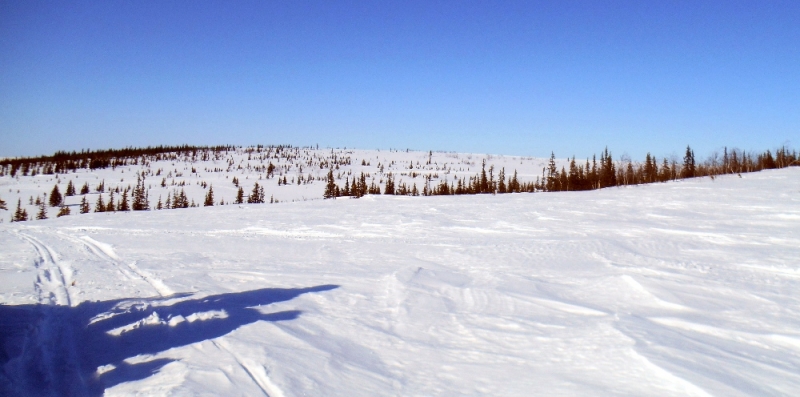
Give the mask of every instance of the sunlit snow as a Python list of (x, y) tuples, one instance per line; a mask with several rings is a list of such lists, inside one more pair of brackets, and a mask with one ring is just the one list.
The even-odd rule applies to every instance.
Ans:
[(528, 395), (742, 396), (799, 395), (800, 380), (800, 167), (779, 170), (583, 192), (427, 197), (368, 196), (361, 198), (211, 207), (141, 212), (70, 215), (59, 219), (0, 224), (0, 334), (3, 349), (0, 394), (97, 395), (175, 395), (364, 396), (389, 395)]

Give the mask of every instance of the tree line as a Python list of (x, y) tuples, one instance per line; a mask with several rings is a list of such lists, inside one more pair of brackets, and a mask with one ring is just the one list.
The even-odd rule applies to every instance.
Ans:
[[(519, 182), (516, 169), (512, 175), (506, 175), (505, 169), (500, 169), (496, 178), (493, 165), (487, 171), (485, 159), (479, 173), (471, 177), (456, 178), (452, 181), (442, 180), (433, 184), (431, 176), (425, 176), (422, 191), (415, 184), (410, 187), (404, 183), (396, 186), (392, 173), (388, 174), (382, 194), (419, 196), (521, 193), (526, 192), (577, 191), (601, 189), (606, 187), (636, 185), (708, 176), (714, 178), (719, 175), (745, 173), (800, 165), (798, 153), (783, 146), (773, 153), (769, 150), (760, 153), (724, 148), (721, 154), (714, 152), (706, 160), (698, 161), (692, 148), (688, 146), (680, 163), (675, 159), (662, 158), (661, 162), (648, 152), (643, 163), (635, 163), (629, 160), (615, 162), (611, 153), (606, 147), (600, 154), (599, 162), (596, 155), (579, 165), (574, 156), (570, 159), (568, 167), (557, 168), (555, 155), (552, 151), (548, 164), (542, 171), (542, 176), (531, 182)], [(381, 194), (381, 189), (373, 182), (367, 187), (363, 172), (360, 179), (353, 178), (352, 184), (346, 179), (343, 188), (337, 184), (333, 175), (333, 170), (329, 169), (324, 199), (347, 196), (358, 197), (368, 194)]]

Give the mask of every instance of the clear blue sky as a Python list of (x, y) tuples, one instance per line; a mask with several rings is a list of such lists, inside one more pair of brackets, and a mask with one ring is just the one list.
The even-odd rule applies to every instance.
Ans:
[(238, 144), (273, 143), (368, 148), (408, 148), (541, 156), (589, 156), (607, 146), (616, 155), (626, 153), (640, 160), (648, 150), (658, 156), (680, 153), (690, 143), (699, 156), (724, 146), (762, 150), (786, 143), (800, 148), (800, 1), (486, 1), (85, 1), (1, 1), (0, 6), (0, 156), (36, 155), (62, 150), (167, 144)]

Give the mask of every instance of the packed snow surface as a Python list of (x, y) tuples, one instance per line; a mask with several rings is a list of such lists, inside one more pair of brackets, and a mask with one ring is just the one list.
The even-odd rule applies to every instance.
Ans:
[(800, 395), (800, 167), (765, 172), (584, 192), (432, 197), (379, 196), (270, 205), (233, 205), (160, 211), (91, 214), (0, 225), (0, 365), (0, 395), (238, 395), (301, 396), (528, 395), (737, 396)]

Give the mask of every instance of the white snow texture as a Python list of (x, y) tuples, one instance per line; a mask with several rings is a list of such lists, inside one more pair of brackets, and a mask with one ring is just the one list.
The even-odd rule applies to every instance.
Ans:
[(762, 172), (584, 192), (428, 197), (367, 196), (363, 198), (272, 204), (234, 205), (159, 211), (72, 215), (56, 219), (0, 224), (0, 394), (6, 395), (447, 396), (710, 396), (798, 396), (800, 387), (800, 167)]

